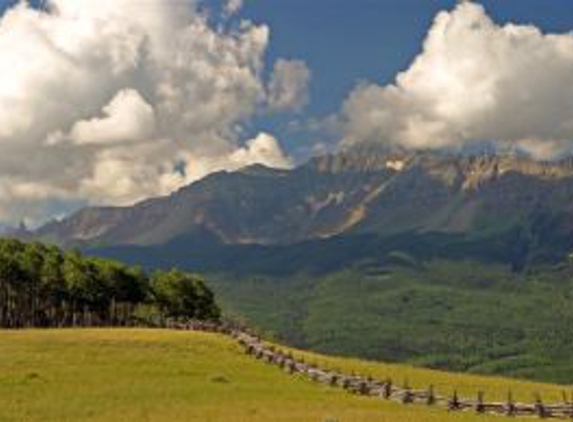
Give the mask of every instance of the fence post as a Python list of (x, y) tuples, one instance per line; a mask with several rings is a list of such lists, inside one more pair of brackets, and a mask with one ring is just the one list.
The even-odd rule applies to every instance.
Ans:
[(515, 416), (516, 412), (516, 407), (513, 399), (513, 395), (511, 390), (509, 390), (508, 393), (508, 397), (506, 407), (506, 415), (509, 416)]
[(330, 380), (330, 385), (332, 386), (336, 386), (338, 382), (339, 376), (336, 374), (332, 374)]
[(573, 421), (573, 398), (571, 402), (570, 402), (566, 391), (562, 391), (562, 396), (565, 409), (565, 416), (570, 416)]
[(383, 398), (388, 399), (390, 399), (392, 392), (392, 381), (389, 377), (384, 383), (383, 392)]
[(479, 391), (478, 394), (476, 406), (476, 412), (480, 414), (482, 414), (485, 412), (484, 399), (484, 393), (481, 391)]
[(452, 397), (448, 402), (448, 410), (452, 411), (459, 410), (460, 408), (460, 403), (458, 395), (457, 390), (454, 390)]
[(427, 405), (434, 405), (436, 401), (436, 399), (434, 391), (434, 386), (432, 385), (430, 385), (428, 390), (428, 394), (426, 402)]
[(404, 384), (404, 393), (402, 397), (402, 403), (405, 404), (411, 404), (413, 401), (413, 395), (407, 379), (405, 379)]
[(535, 396), (535, 411), (536, 415), (540, 418), (545, 418), (548, 416), (546, 410), (539, 393), (538, 392)]
[(359, 384), (359, 394), (364, 395), (368, 395), (370, 391), (370, 389), (368, 383), (363, 379), (362, 378)]
[(375, 380), (372, 376), (368, 375), (370, 376), (367, 376), (366, 380), (369, 385), (371, 385)]

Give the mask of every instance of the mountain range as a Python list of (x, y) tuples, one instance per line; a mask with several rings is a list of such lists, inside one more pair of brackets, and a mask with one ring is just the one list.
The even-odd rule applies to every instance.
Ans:
[[(573, 245), (569, 238), (573, 230), (573, 163), (569, 160), (558, 162), (539, 162), (525, 157), (486, 155), (464, 157), (428, 152), (418, 153), (357, 149), (333, 155), (318, 157), (292, 170), (278, 170), (256, 165), (234, 172), (215, 173), (168, 196), (146, 200), (130, 207), (94, 207), (86, 208), (60, 221), (53, 221), (30, 235), (65, 246), (92, 249), (127, 248), (184, 248), (195, 243), (217, 245), (222, 249), (249, 247), (272, 251), (292, 249), (298, 244), (339, 242), (341, 238), (385, 239), (410, 238), (410, 248), (416, 248), (416, 239), (431, 243), (433, 238), (469, 245), (487, 240), (505, 261), (510, 260), (518, 268), (526, 262), (561, 258)], [(491, 239), (504, 243), (507, 248), (496, 248)]]

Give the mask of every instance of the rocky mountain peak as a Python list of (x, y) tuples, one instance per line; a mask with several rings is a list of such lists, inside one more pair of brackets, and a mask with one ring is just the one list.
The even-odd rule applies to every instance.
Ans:
[(384, 171), (400, 171), (412, 163), (417, 154), (408, 151), (395, 149), (376, 147), (354, 147), (342, 151), (338, 153), (320, 156), (311, 159), (308, 165), (316, 171), (320, 173), (329, 173), (334, 174), (350, 172), (365, 173), (370, 173)]

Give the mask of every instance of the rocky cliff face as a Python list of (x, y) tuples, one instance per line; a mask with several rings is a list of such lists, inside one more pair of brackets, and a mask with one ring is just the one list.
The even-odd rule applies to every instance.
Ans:
[(33, 237), (51, 240), (64, 245), (159, 245), (180, 237), (207, 232), (225, 244), (287, 244), (344, 234), (359, 233), (391, 234), (408, 231), (454, 233), (486, 232), (516, 225), (533, 225), (542, 220), (565, 233), (573, 228), (573, 164), (569, 161), (546, 163), (513, 156), (487, 156), (459, 157), (433, 153), (420, 153), (356, 150), (315, 158), (293, 170), (274, 170), (257, 165), (232, 173), (224, 172), (213, 174), (166, 197), (151, 199), (127, 208), (87, 208), (61, 221), (50, 223), (33, 233)]

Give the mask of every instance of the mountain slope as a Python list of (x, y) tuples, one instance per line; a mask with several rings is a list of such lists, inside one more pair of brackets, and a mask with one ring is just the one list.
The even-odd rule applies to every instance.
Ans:
[[(316, 172), (312, 167), (302, 167), (292, 172), (276, 171), (257, 167), (234, 173), (220, 173), (214, 174), (167, 197), (146, 201), (129, 208), (89, 208), (81, 211), (67, 219), (47, 225), (34, 235), (66, 244), (91, 244), (106, 245), (129, 244), (141, 245), (160, 244), (179, 236), (197, 231), (209, 232), (226, 244), (247, 244), (251, 243), (272, 244), (288, 243), (311, 238), (326, 236), (340, 231), (345, 219), (344, 209), (348, 203), (360, 200), (365, 194), (362, 190), (362, 183), (373, 183), (389, 176), (389, 172), (358, 173), (352, 172), (337, 174)], [(344, 204), (337, 203), (340, 193), (356, 199), (346, 199)]]

